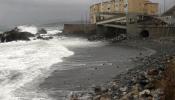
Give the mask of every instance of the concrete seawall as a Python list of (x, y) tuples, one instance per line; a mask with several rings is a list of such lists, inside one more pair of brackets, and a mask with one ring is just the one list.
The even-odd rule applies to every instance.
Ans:
[[(140, 26), (136, 28), (133, 28), (129, 27), (126, 29), (121, 29), (117, 28), (107, 27), (101, 25), (89, 24), (65, 24), (64, 27), (63, 33), (67, 35), (71, 35), (84, 36), (89, 38), (90, 37), (94, 37), (92, 36), (99, 37), (97, 36), (108, 38), (112, 38), (116, 37), (121, 34), (125, 34), (125, 33), (131, 38), (151, 38), (153, 39), (162, 37), (166, 37), (175, 36), (174, 32), (175, 28), (175, 27), (168, 27), (164, 26), (160, 27), (156, 26)], [(144, 35), (146, 34), (141, 34), (145, 31), (147, 31), (147, 35), (145, 37)], [(132, 32), (127, 32), (128, 30), (128, 29)], [(132, 30), (134, 31), (131, 31)]]
[(124, 30), (110, 27), (106, 27), (101, 25), (98, 25), (98, 26), (94, 24), (65, 24), (64, 26), (63, 33), (67, 35), (71, 35), (84, 36), (88, 38), (92, 38), (96, 39), (99, 38), (97, 39), (104, 38), (113, 38), (117, 36), (119, 35), (117, 34), (126, 33), (126, 31)]
[(64, 24), (64, 26), (63, 33), (73, 35), (77, 35), (88, 36), (96, 33), (96, 25), (94, 24)]

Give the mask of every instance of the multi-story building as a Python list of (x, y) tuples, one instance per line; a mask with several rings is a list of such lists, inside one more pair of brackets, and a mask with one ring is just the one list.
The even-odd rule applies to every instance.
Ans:
[(169, 9), (165, 12), (163, 13), (161, 18), (169, 24), (171, 24), (175, 25), (175, 6), (173, 6), (173, 7)]
[[(92, 23), (96, 23), (96, 20), (100, 18), (97, 17), (98, 13), (103, 12), (115, 12), (116, 11), (115, 8), (115, 3), (114, 5), (115, 1), (105, 1), (107, 2), (103, 2), (95, 4), (90, 7), (90, 22)], [(102, 17), (99, 19), (104, 19)]]
[(144, 8), (147, 14), (150, 15), (157, 15), (158, 14), (158, 10), (159, 4), (158, 3), (154, 3), (147, 0), (146, 1), (144, 5)]
[[(108, 12), (109, 14), (109, 12), (114, 13), (135, 13), (142, 14), (153, 15), (157, 15), (158, 11), (158, 8), (159, 4), (157, 3), (152, 3), (151, 1), (147, 0), (109, 0), (111, 1), (107, 1), (95, 4), (90, 7), (90, 22), (94, 24), (95, 23), (98, 21), (96, 20), (100, 18), (98, 17), (97, 18), (98, 13)], [(103, 17), (101, 18), (99, 19), (103, 19)]]

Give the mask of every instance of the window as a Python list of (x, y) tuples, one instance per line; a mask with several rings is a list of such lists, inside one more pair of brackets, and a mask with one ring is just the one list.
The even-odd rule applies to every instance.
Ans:
[(125, 4), (124, 7), (125, 8), (129, 5)]

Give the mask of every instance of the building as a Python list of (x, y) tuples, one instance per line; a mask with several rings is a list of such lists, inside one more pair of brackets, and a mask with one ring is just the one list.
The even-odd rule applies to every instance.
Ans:
[(175, 25), (175, 6), (174, 6), (168, 10), (167, 11), (163, 13), (161, 18), (171, 25)]
[(99, 33), (112, 34), (114, 35), (112, 36), (116, 36), (120, 34), (127, 34), (128, 37), (135, 38), (139, 37), (146, 38), (155, 38), (164, 37), (175, 36), (174, 32), (175, 30), (175, 6), (166, 11), (162, 16), (158, 16), (158, 12), (159, 5), (158, 3), (154, 3), (148, 0), (109, 0), (107, 1), (95, 4), (90, 7), (90, 20), (91, 24), (95, 24)]
[(95, 4), (90, 7), (90, 21), (93, 25), (94, 24), (98, 21), (96, 20), (102, 19), (102, 20), (106, 18), (108, 16), (99, 17), (98, 14), (101, 13), (129, 13), (145, 14), (150, 15), (157, 15), (158, 11), (158, 8), (159, 4), (157, 3), (152, 3), (151, 1), (145, 0), (110, 0), (108, 1), (107, 1)]
[(115, 6), (114, 1), (108, 1), (104, 2), (95, 4), (90, 7), (90, 22), (93, 23), (97, 23), (95, 22), (99, 19), (103, 19), (103, 17), (99, 18), (97, 17), (98, 15), (98, 13), (107, 12), (115, 12)]
[(159, 4), (157, 3), (152, 3), (151, 1), (147, 0), (128, 0), (128, 13), (137, 13), (142, 14), (153, 15), (157, 15), (158, 13), (158, 8)]
[(175, 6), (174, 6), (162, 14), (164, 16), (171, 16), (175, 17)]
[(147, 1), (144, 6), (145, 6), (145, 10), (148, 15), (157, 15), (159, 11), (158, 8), (159, 4), (157, 3), (153, 3), (149, 1)]

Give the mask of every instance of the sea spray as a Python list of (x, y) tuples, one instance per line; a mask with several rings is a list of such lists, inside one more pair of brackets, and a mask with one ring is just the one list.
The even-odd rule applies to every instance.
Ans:
[(34, 34), (36, 34), (38, 32), (38, 28), (36, 26), (32, 26), (24, 25), (23, 26), (19, 26), (16, 28), (18, 28), (20, 32), (28, 32)]
[[(68, 57), (74, 54), (75, 53), (67, 49), (67, 47), (80, 47), (97, 46), (104, 45), (104, 43), (100, 42), (89, 42), (88, 40), (84, 39), (77, 38), (59, 37), (46, 41), (44, 40), (20, 41), (17, 41), (5, 43), (1, 43), (0, 46), (0, 78), (0, 100), (51, 100), (51, 98), (44, 92), (39, 90), (37, 86), (36, 85), (50, 75), (51, 72), (53, 71), (51, 66), (55, 64), (63, 61), (62, 58), (67, 57)], [(34, 26), (29, 26), (23, 25), (25, 26), (21, 26), (17, 27), (19, 28), (21, 32), (29, 32), (33, 34), (37, 33), (38, 28)], [(49, 34), (54, 34), (61, 33), (61, 31), (56, 29), (52, 30), (50, 29), (46, 29)], [(65, 70), (67, 68), (62, 68), (60, 65), (57, 69), (61, 70)]]
[[(67, 57), (73, 55), (73, 52), (69, 51), (68, 49), (56, 42), (60, 42), (58, 41), (55, 40), (51, 41), (42, 41), (22, 42), (18, 42), (8, 43), (1, 45), (0, 46), (1, 50), (0, 51), (0, 70), (1, 74), (0, 77), (1, 81), (0, 86), (0, 91), (4, 93), (0, 95), (1, 100), (20, 100), (21, 97), (17, 97), (13, 95), (13, 92), (17, 89), (21, 88), (22, 87), (26, 84), (32, 81), (40, 75), (44, 74), (48, 74), (47, 73), (43, 73), (50, 69), (50, 66), (56, 63), (61, 62), (63, 57)], [(30, 100), (36, 99), (35, 97), (31, 97)], [(23, 92), (28, 92), (26, 91), (25, 91)]]

